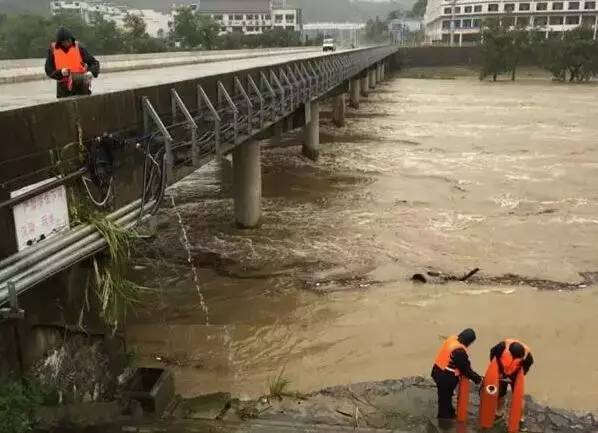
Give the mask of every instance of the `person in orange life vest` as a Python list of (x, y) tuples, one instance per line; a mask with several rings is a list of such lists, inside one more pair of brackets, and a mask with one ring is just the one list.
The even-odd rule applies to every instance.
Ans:
[(434, 364), (431, 375), (435, 382), (437, 387), (438, 399), (438, 419), (454, 419), (456, 415), (452, 400), (454, 392), (459, 382), (459, 377), (462, 375), (468, 378), (477, 384), (481, 383), (482, 379), (471, 367), (470, 360), (466, 349), (476, 340), (476, 333), (471, 329), (465, 329), (457, 336), (450, 337), (444, 342), (439, 351)]
[[(100, 64), (87, 50), (80, 45), (71, 31), (64, 27), (58, 29), (55, 42), (52, 43), (48, 51), (45, 66), (45, 71), (47, 76), (57, 81), (57, 98), (61, 98), (76, 95), (87, 95), (91, 94), (89, 83), (92, 77), (97, 78), (100, 72)], [(74, 76), (79, 76), (79, 80), (73, 80)]]
[(499, 404), (497, 413), (499, 417), (502, 416), (504, 400), (509, 384), (512, 391), (514, 386), (517, 375), (520, 369), (523, 369), (523, 372), (526, 376), (534, 361), (531, 351), (526, 345), (517, 340), (507, 339), (494, 346), (490, 351), (490, 361), (496, 359), (498, 364), (500, 376), (499, 393)]

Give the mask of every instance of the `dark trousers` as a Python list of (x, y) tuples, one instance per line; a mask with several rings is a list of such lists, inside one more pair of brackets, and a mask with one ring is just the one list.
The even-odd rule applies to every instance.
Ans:
[(435, 365), (432, 371), (432, 377), (436, 384), (438, 396), (438, 413), (437, 417), (440, 419), (451, 419), (455, 418), (456, 412), (452, 401), (455, 390), (459, 382), (459, 378), (450, 372), (442, 370)]

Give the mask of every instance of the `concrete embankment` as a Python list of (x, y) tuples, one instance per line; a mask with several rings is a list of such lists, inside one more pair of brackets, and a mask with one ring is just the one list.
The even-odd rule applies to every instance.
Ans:
[[(101, 432), (168, 432), (211, 431), (224, 433), (275, 432), (391, 432), (400, 433), (477, 432), (477, 415), (479, 403), (477, 387), (472, 387), (470, 399), (470, 414), (468, 426), (450, 422), (441, 424), (435, 419), (436, 405), (436, 390), (432, 381), (419, 377), (338, 386), (305, 395), (289, 393), (279, 398), (270, 396), (250, 401), (241, 401), (231, 398), (230, 394), (220, 393), (175, 402), (160, 421), (139, 417), (134, 421), (121, 418), (121, 422), (113, 426), (102, 426)], [(598, 431), (598, 423), (592, 414), (582, 415), (538, 405), (531, 397), (526, 398), (526, 428), (529, 433), (589, 433)], [(498, 422), (492, 432), (506, 432), (503, 422)], [(113, 420), (119, 418), (118, 406), (113, 406), (114, 414)], [(105, 411), (108, 406), (104, 404), (98, 411)]]
[[(194, 64), (208, 63), (216, 61), (237, 60), (293, 53), (303, 53), (313, 51), (319, 51), (320, 47), (309, 47), (305, 48), (278, 48), (208, 51), (178, 52), (131, 55), (119, 55), (97, 56), (102, 66), (102, 72), (118, 72), (136, 70), (151, 69)], [(0, 61), (0, 84), (5, 84), (40, 80), (47, 79), (44, 70), (45, 59), (21, 59), (19, 60), (8, 60)]]

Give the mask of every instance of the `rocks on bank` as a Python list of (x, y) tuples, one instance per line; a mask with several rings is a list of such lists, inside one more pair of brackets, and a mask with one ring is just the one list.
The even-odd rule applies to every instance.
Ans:
[[(230, 398), (226, 393), (180, 401), (170, 415), (171, 420), (212, 420), (220, 423), (223, 427), (255, 424), (263, 427), (277, 425), (282, 432), (282, 426), (320, 426), (328, 432), (330, 427), (336, 427), (338, 432), (353, 428), (357, 431), (380, 431), (427, 433), (442, 431), (460, 431), (476, 432), (479, 398), (477, 387), (473, 387), (470, 402), (470, 421), (465, 430), (453, 424), (439, 426), (436, 418), (436, 389), (432, 381), (419, 377), (332, 387), (308, 395), (288, 394), (281, 398), (267, 397), (244, 402)], [(528, 433), (598, 433), (598, 422), (591, 413), (583, 416), (567, 411), (541, 406), (527, 396), (526, 407), (526, 424)], [(505, 431), (504, 424), (498, 423), (493, 432)]]

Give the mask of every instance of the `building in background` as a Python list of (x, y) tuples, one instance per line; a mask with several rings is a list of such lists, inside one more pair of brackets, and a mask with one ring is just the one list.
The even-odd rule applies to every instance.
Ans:
[(425, 27), (425, 43), (443, 43), (451, 45), (461, 45), (479, 40), (480, 33), (483, 20), (489, 18), (498, 18), (505, 24), (514, 27), (521, 26), (543, 32), (547, 38), (551, 34), (572, 30), (581, 25), (592, 29), (596, 40), (598, 25), (598, 14), (596, 6), (597, 0), (551, 1), (540, 0), (534, 1), (514, 1), (510, 0), (492, 1), (458, 0), (428, 0), (424, 21)]
[[(279, 28), (300, 32), (302, 28), (302, 18), (301, 9), (294, 8), (288, 5), (286, 0), (201, 0), (197, 3), (190, 5), (191, 10), (198, 14), (208, 16), (220, 25), (221, 30), (220, 34), (239, 32), (247, 35), (260, 34), (267, 30)], [(171, 24), (180, 6), (173, 5)]]
[(388, 24), (388, 29), (390, 37), (392, 43), (402, 45), (420, 42), (422, 32), (424, 27), (422, 19), (418, 18), (410, 18), (402, 17), (396, 19), (390, 20)]
[(71, 13), (80, 16), (85, 23), (92, 25), (96, 23), (98, 19), (102, 19), (115, 22), (118, 27), (122, 27), (127, 14), (137, 15), (142, 17), (147, 27), (147, 31), (150, 36), (157, 37), (164, 32), (168, 32), (169, 15), (150, 9), (132, 9), (125, 6), (102, 2), (65, 0), (57, 0), (50, 3), (50, 8), (52, 15), (65, 14)]
[(337, 23), (331, 22), (329, 23), (308, 23), (303, 25), (303, 38), (311, 40), (329, 38), (334, 38), (338, 46), (345, 47), (359, 47), (359, 36), (360, 32), (364, 31), (366, 27), (365, 23)]

